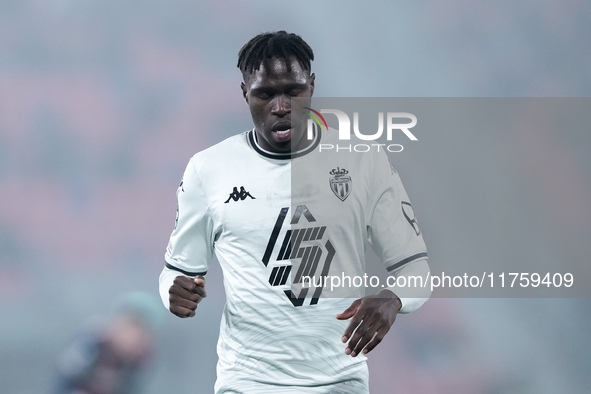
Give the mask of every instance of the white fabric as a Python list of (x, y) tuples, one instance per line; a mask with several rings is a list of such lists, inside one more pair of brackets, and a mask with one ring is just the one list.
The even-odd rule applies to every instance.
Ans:
[[(344, 353), (346, 346), (340, 339), (349, 321), (336, 320), (335, 315), (345, 310), (359, 294), (332, 292), (323, 289), (308, 289), (304, 299), (301, 287), (290, 282), (305, 263), (306, 256), (316, 254), (319, 258), (315, 266), (309, 258), (307, 267), (310, 274), (320, 274), (323, 268), (329, 268), (328, 273), (336, 275), (342, 272), (362, 275), (365, 268), (364, 254), (365, 240), (370, 243), (393, 276), (418, 263), (419, 272), (429, 268), (425, 260), (426, 250), (422, 237), (402, 214), (401, 201), (409, 201), (397, 173), (392, 169), (385, 154), (333, 153), (319, 152), (317, 147), (301, 157), (289, 159), (260, 151), (249, 132), (244, 132), (199, 153), (190, 160), (178, 191), (178, 222), (171, 236), (165, 257), (167, 265), (160, 276), (160, 295), (168, 308), (168, 289), (175, 277), (183, 272), (189, 275), (206, 273), (214, 251), (222, 268), (227, 299), (220, 327), (216, 392), (262, 393), (268, 385), (281, 385), (268, 390), (281, 394), (281, 386), (300, 386), (299, 392), (330, 392), (331, 383), (351, 388), (351, 393), (367, 392), (367, 368), (364, 355), (353, 358)], [(329, 180), (335, 178), (330, 172), (347, 169), (349, 194), (342, 202)], [(416, 309), (424, 300), (403, 299), (404, 313)], [(286, 235), (292, 233), (293, 254), (285, 253)], [(300, 231), (301, 242), (296, 241), (297, 229), (309, 229)], [(331, 136), (324, 133), (322, 142), (330, 141)], [(298, 301), (285, 294), (291, 290)], [(340, 294), (353, 298), (331, 298)]]

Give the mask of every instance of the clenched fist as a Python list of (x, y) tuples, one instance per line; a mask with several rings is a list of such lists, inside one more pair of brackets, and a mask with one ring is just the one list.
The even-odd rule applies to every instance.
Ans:
[(205, 284), (205, 280), (201, 275), (194, 278), (183, 276), (177, 276), (169, 290), (170, 311), (177, 316), (182, 318), (193, 317), (196, 309), (200, 301), (206, 297)]

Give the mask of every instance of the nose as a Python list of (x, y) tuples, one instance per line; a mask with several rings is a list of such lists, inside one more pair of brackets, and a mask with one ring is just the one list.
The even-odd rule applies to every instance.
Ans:
[(272, 108), (272, 113), (277, 116), (282, 117), (290, 113), (291, 111), (291, 98), (287, 95), (281, 94), (283, 95), (277, 95)]

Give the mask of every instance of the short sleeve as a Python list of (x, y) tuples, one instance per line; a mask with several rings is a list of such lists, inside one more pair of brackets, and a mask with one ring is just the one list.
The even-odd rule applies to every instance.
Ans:
[(371, 181), (371, 193), (372, 197), (369, 207), (367, 228), (368, 232), (368, 241), (389, 272), (397, 271), (406, 265), (418, 260), (427, 258), (427, 250), (411, 203), (401, 181), (398, 173), (390, 163), (384, 152), (377, 155)]
[(204, 275), (207, 271), (214, 252), (214, 223), (210, 214), (209, 206), (201, 180), (196, 169), (195, 155), (190, 161), (184, 173), (183, 178), (177, 192), (177, 216), (174, 229), (170, 237), (165, 255), (166, 267), (179, 272), (188, 276)]

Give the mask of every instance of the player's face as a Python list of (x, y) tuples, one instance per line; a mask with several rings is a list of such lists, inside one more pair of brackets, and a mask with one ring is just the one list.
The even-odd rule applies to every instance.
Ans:
[(302, 116), (292, 116), (291, 98), (309, 97), (313, 96), (315, 75), (305, 71), (294, 57), (289, 60), (290, 70), (289, 72), (284, 59), (271, 58), (256, 71), (245, 76), (244, 81), (241, 85), (244, 97), (249, 106), (255, 128), (258, 143), (263, 149), (277, 153), (284, 153), (301, 149), (310, 144), (306, 137), (306, 119)]

